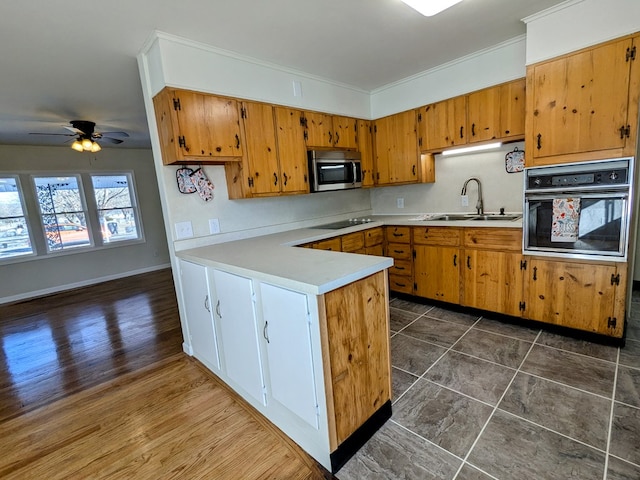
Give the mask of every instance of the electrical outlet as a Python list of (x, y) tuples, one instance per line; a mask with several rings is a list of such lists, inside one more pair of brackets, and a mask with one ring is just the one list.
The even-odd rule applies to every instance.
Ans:
[(179, 222), (175, 224), (176, 235), (176, 239), (179, 240), (193, 237), (193, 230), (192, 225), (190, 221), (183, 222)]
[(404, 198), (397, 198), (397, 208), (401, 209), (404, 208)]
[(461, 195), (461, 206), (465, 207), (469, 206), (469, 199), (468, 195)]
[(212, 219), (209, 219), (209, 225), (210, 233), (212, 234), (216, 234), (220, 233), (220, 229), (219, 220), (216, 218)]

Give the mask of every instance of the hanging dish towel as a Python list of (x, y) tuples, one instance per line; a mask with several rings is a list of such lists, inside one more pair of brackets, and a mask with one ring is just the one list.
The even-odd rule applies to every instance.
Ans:
[(551, 238), (551, 242), (576, 242), (579, 237), (580, 203), (580, 198), (553, 198), (553, 212)]
[(202, 168), (197, 168), (190, 176), (196, 188), (199, 195), (203, 200), (207, 202), (213, 199), (214, 193), (213, 195), (214, 186), (212, 182), (208, 179)]

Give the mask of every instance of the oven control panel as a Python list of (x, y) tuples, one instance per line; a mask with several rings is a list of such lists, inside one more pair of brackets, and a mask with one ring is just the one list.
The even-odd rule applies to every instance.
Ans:
[(623, 168), (613, 169), (584, 172), (577, 171), (573, 172), (564, 172), (555, 174), (551, 171), (547, 172), (529, 172), (527, 179), (527, 188), (533, 190), (568, 187), (568, 188), (583, 187), (596, 187), (626, 185), (629, 181), (628, 176), (628, 169)]

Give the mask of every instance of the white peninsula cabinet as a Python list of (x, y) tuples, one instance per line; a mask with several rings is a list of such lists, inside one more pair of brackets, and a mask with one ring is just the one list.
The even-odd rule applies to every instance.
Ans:
[(217, 267), (195, 264), (182, 258), (180, 262), (184, 309), (190, 344), (184, 348), (208, 367), (223, 381), (326, 468), (334, 472), (391, 416), (388, 291), (386, 271), (382, 270), (323, 293), (295, 290), (255, 276), (232, 273)]

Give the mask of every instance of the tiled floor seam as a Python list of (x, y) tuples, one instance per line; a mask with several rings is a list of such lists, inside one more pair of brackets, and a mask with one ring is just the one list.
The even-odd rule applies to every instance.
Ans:
[(638, 468), (640, 469), (640, 464), (637, 464), (621, 457), (611, 454), (609, 454), (609, 458), (610, 457), (616, 458), (615, 459), (623, 462)]
[[(400, 395), (393, 403), (395, 403), (403, 397), (410, 389), (416, 383), (421, 379), (428, 381), (431, 381), (423, 377), (448, 353), (452, 350), (453, 346), (461, 340), (473, 327), (476, 323), (480, 321), (480, 317), (477, 321), (467, 329), (464, 334), (463, 334), (449, 347), (421, 374), (415, 382)], [(440, 345), (436, 345), (441, 348), (445, 348)], [(429, 343), (431, 342), (424, 342), (434, 345), (436, 344)], [(409, 338), (414, 338), (413, 336)], [(430, 383), (435, 383), (434, 381)]]
[(607, 400), (611, 400), (611, 398), (604, 395), (592, 392), (578, 387), (572, 386), (572, 385), (548, 378), (537, 374), (531, 373), (525, 370), (520, 369), (519, 373), (523, 373), (532, 377), (536, 378), (558, 385), (574, 390), (591, 395)]
[[(552, 349), (559, 351), (576, 355), (587, 358), (592, 359), (609, 364), (616, 364), (616, 361), (612, 361), (589, 355), (584, 354), (570, 350), (565, 349), (541, 343), (539, 343), (536, 345)], [(620, 350), (618, 347), (618, 351)]]
[(617, 385), (618, 373), (619, 369), (620, 349), (618, 349), (616, 360), (616, 366), (614, 374), (614, 379), (611, 398), (611, 404), (609, 422), (607, 435), (606, 450), (604, 469), (604, 473), (603, 480), (607, 480), (608, 469), (609, 463), (609, 456), (611, 439), (613, 427), (613, 423), (615, 406), (615, 401)]
[(406, 431), (426, 442), (440, 450), (454, 457), (462, 462), (464, 459), (455, 454), (447, 450), (441, 446), (426, 438), (417, 433), (392, 419), (388, 420)]
[(474, 465), (468, 462), (469, 456), (478, 442), (498, 408), (499, 405), (514, 381), (517, 375), (536, 343), (541, 334), (541, 330), (536, 336), (525, 356), (523, 357), (518, 368), (514, 373), (509, 383), (496, 403), (495, 407), (494, 407), (471, 446), (467, 452), (460, 467), (459, 467), (452, 480), (456, 480), (462, 469), (465, 464)]

